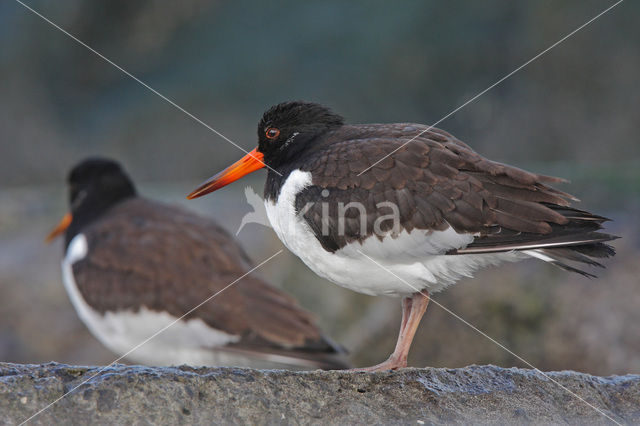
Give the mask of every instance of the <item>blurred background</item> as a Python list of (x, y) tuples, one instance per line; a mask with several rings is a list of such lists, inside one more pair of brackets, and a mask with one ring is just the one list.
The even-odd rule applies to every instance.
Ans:
[[(172, 1), (30, 0), (26, 3), (249, 151), (255, 146), (257, 121), (268, 106), (284, 100), (303, 99), (327, 104), (353, 122), (434, 122), (612, 4), (613, 0), (513, 2), (509, 0), (473, 1), (342, 2)], [(572, 369), (597, 374), (640, 373), (640, 119), (640, 25), (640, 2), (625, 2), (442, 123), (441, 127), (495, 160), (570, 179), (573, 184), (561, 186), (582, 199), (578, 206), (613, 218), (607, 230), (624, 238), (615, 242), (618, 253), (594, 281), (533, 261), (486, 270), (435, 296), (436, 300), (542, 370)], [(0, 2), (0, 361), (31, 363), (49, 361), (102, 365), (116, 358), (89, 334), (70, 305), (61, 281), (62, 241), (46, 246), (42, 239), (68, 209), (65, 178), (70, 166), (91, 154), (110, 156), (122, 162), (143, 194), (212, 216), (234, 234), (244, 213), (251, 211), (242, 192), (247, 184), (262, 194), (263, 171), (206, 198), (188, 202), (184, 198), (200, 181), (239, 158), (243, 153), (14, 1)], [(393, 350), (400, 318), (399, 300), (359, 295), (318, 278), (288, 251), (258, 271), (262, 276), (296, 296), (316, 317), (328, 334), (349, 349), (357, 366), (381, 361)], [(523, 367), (523, 363), (432, 303), (412, 347), (409, 365), (458, 367), (473, 363)], [(258, 264), (282, 246), (271, 230), (251, 223), (238, 236)]]

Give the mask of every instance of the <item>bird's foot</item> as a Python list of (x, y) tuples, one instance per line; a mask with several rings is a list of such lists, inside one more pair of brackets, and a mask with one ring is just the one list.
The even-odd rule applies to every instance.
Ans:
[(347, 370), (353, 372), (373, 372), (393, 370), (396, 370), (407, 367), (407, 362), (406, 358), (396, 358), (392, 356), (385, 361), (379, 364), (370, 367), (353, 369)]

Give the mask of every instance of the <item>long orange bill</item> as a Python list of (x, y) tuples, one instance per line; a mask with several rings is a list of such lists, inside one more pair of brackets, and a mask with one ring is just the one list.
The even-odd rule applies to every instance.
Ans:
[(49, 243), (55, 239), (55, 238), (64, 233), (71, 223), (72, 221), (72, 217), (71, 213), (66, 213), (63, 217), (59, 223), (47, 236), (45, 242)]
[(258, 152), (256, 148), (243, 157), (238, 161), (224, 170), (213, 176), (202, 184), (195, 190), (187, 196), (187, 199), (194, 199), (215, 191), (235, 181), (248, 174), (265, 167), (263, 160), (264, 157), (262, 153)]

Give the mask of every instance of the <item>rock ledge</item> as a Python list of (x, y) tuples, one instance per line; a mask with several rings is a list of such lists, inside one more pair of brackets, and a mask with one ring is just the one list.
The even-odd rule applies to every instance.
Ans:
[(506, 369), (493, 366), (473, 366), (457, 369), (426, 368), (381, 373), (303, 372), (225, 368), (203, 368), (179, 367), (159, 368), (117, 365), (106, 368), (72, 366), (54, 363), (35, 365), (0, 363), (0, 424), (18, 424), (75, 387), (79, 387), (33, 419), (29, 424), (97, 424), (272, 423), (320, 424), (369, 423), (437, 424), (446, 423), (516, 424), (531, 423), (610, 424), (611, 420), (571, 394), (569, 390), (619, 423), (640, 423), (640, 375), (599, 377), (569, 371), (545, 373), (515, 368)]

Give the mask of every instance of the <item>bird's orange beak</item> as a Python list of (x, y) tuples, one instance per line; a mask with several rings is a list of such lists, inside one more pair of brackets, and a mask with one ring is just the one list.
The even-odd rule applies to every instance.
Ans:
[(224, 170), (213, 176), (202, 184), (195, 190), (187, 196), (187, 199), (194, 199), (215, 191), (239, 179), (248, 174), (265, 167), (263, 160), (264, 156), (262, 153), (258, 152), (256, 148), (243, 157), (238, 161)]
[(48, 235), (45, 240), (48, 244), (55, 239), (55, 238), (64, 233), (71, 223), (72, 221), (72, 217), (71, 213), (66, 213), (63, 217), (59, 223)]

